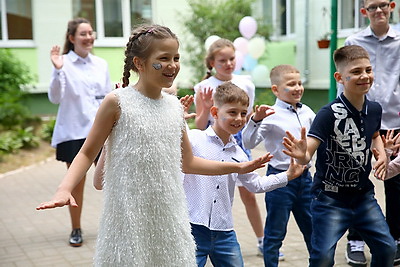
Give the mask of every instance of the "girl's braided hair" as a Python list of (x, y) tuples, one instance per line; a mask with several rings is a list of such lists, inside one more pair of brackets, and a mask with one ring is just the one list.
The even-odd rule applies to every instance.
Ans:
[(133, 30), (128, 42), (126, 46), (125, 54), (124, 67), (122, 81), (122, 87), (125, 87), (129, 85), (129, 79), (131, 70), (137, 73), (139, 72), (137, 68), (133, 62), (133, 58), (136, 57), (146, 60), (152, 52), (152, 44), (155, 39), (167, 39), (172, 38), (178, 41), (177, 36), (167, 27), (159, 25), (139, 25)]

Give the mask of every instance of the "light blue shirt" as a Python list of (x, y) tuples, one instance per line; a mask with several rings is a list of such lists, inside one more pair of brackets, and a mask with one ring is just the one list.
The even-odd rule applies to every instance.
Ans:
[(287, 170), (290, 164), (290, 157), (283, 153), (282, 150), (285, 149), (282, 143), (283, 139), (286, 135), (286, 131), (290, 132), (299, 140), (301, 136), (301, 128), (305, 127), (307, 132), (316, 114), (307, 106), (303, 104), (299, 105), (296, 110), (289, 104), (277, 98), (275, 104), (272, 106), (276, 113), (265, 118), (260, 122), (254, 122), (251, 118), (242, 132), (243, 144), (246, 149), (251, 149), (257, 146), (260, 142), (264, 140), (265, 149), (274, 156), (268, 164), (277, 169), (282, 170)]
[[(367, 95), (369, 100), (378, 102), (382, 107), (382, 116), (381, 129), (400, 129), (400, 32), (395, 31), (391, 26), (386, 36), (379, 38), (373, 33), (372, 29), (368, 26), (367, 28), (355, 34), (348, 37), (345, 42), (345, 45), (359, 45), (365, 48), (369, 53), (374, 75), (374, 82)], [(344, 88), (338, 88), (338, 95), (342, 92)]]

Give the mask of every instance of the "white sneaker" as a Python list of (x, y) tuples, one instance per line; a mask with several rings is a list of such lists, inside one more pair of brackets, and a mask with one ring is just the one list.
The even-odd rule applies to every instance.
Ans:
[(285, 257), (282, 251), (279, 251), (279, 256), (278, 260), (280, 261), (284, 261), (285, 259)]

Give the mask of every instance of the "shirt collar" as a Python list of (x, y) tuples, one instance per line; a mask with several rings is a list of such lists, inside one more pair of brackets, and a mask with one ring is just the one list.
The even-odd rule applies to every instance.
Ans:
[(396, 32), (393, 28), (389, 26), (389, 29), (386, 35), (380, 38), (377, 36), (375, 34), (372, 30), (370, 26), (369, 26), (365, 29), (364, 34), (364, 36), (369, 36), (374, 37), (379, 40), (385, 40), (387, 37), (394, 38), (397, 36)]
[[(358, 114), (360, 113), (350, 102), (345, 96), (344, 97), (343, 91), (338, 98), (352, 114)], [(368, 101), (366, 97), (364, 95), (364, 102), (363, 107), (361, 111), (361, 114), (366, 115), (367, 115), (368, 109)]]
[(91, 60), (92, 54), (91, 56), (90, 52), (86, 58), (83, 58), (81, 57), (72, 50), (70, 50), (67, 55), (70, 58), (71, 62), (75, 62), (79, 61), (86, 62), (91, 62)]
[(296, 109), (294, 109), (294, 107), (292, 105), (285, 102), (277, 98), (275, 104), (275, 105), (284, 109), (290, 110), (292, 111), (296, 111), (297, 108), (301, 108), (302, 107), (302, 103), (300, 102), (296, 103)]
[[(212, 139), (216, 139), (222, 142), (222, 141), (218, 135), (215, 132), (211, 125), (205, 130), (204, 130), (207, 135), (208, 136)], [(229, 141), (225, 146), (225, 147), (229, 147), (233, 146), (237, 144), (236, 140), (233, 135), (230, 135), (229, 140)]]

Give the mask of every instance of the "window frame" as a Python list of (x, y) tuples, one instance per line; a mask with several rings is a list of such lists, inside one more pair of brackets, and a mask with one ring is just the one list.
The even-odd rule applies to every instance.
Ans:
[[(11, 47), (16, 48), (29, 48), (34, 47), (34, 40), (32, 39), (9, 39), (8, 31), (7, 10), (6, 0), (0, 0), (0, 7), (1, 5), (0, 11), (1, 27), (1, 31), (0, 48), (7, 48)], [(33, 13), (32, 15), (32, 21), (33, 19)], [(34, 36), (31, 37), (34, 38)], [(33, 28), (33, 23), (32, 26)]]

